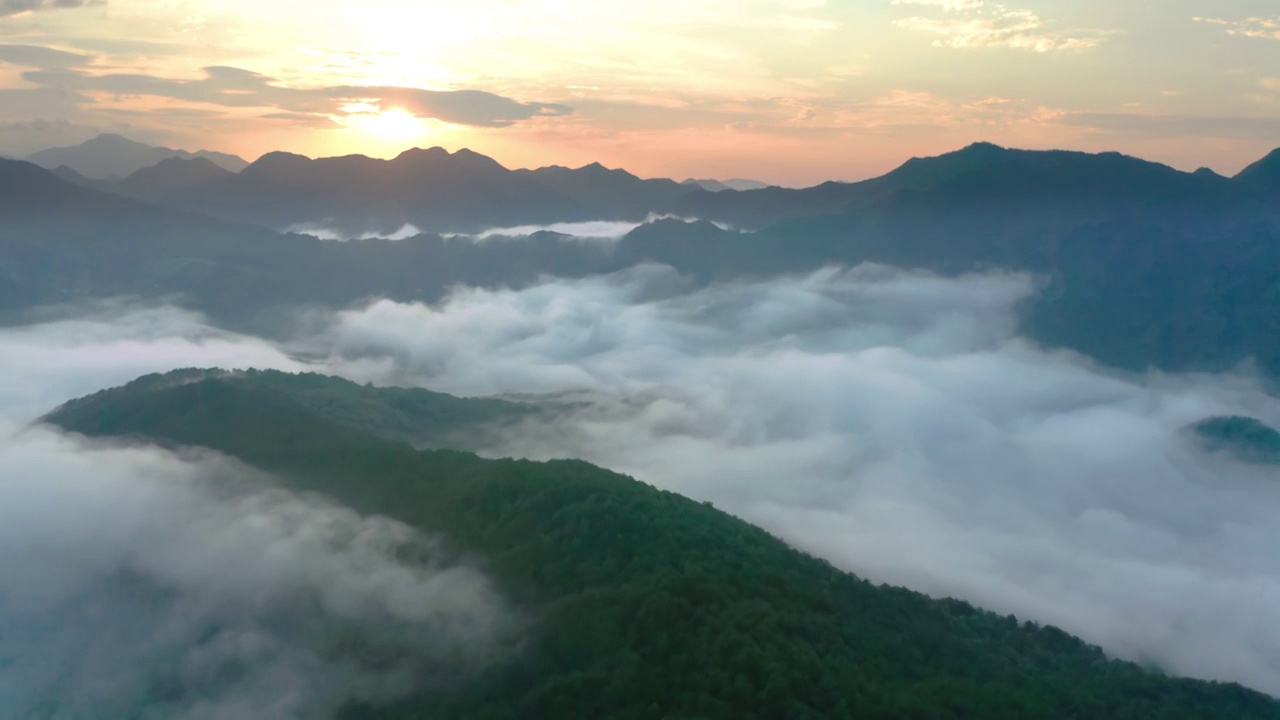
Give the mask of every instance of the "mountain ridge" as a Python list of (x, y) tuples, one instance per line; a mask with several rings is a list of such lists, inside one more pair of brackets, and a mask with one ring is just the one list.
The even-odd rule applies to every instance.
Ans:
[(184, 159), (203, 158), (232, 172), (238, 172), (248, 165), (247, 161), (234, 155), (220, 152), (201, 150), (193, 152), (149, 145), (135, 141), (114, 133), (103, 133), (78, 145), (45, 149), (32, 154), (25, 159), (31, 162), (51, 170), (61, 166), (66, 166), (91, 179), (123, 178), (163, 160), (176, 157)]
[[(465, 688), (442, 694), (428, 692), (388, 706), (353, 704), (343, 718), (478, 717), (646, 717), (667, 715), (715, 718), (1014, 717), (1280, 718), (1280, 702), (1235, 684), (1176, 679), (1115, 659), (1058, 629), (989, 613), (966, 603), (869, 583), (800, 552), (761, 530), (713, 508), (579, 461), (488, 460), (449, 450), (424, 451), (319, 414), (323, 399), (309, 404), (265, 390), (247, 374), (184, 370), (185, 375), (153, 376), (67, 403), (43, 421), (92, 437), (210, 448), (274, 474), (295, 490), (320, 493), (361, 513), (382, 514), (443, 537), (478, 560), (506, 595), (528, 610), (536, 622), (519, 656)], [(371, 388), (343, 386), (360, 397)], [(280, 375), (282, 383), (315, 383)]]

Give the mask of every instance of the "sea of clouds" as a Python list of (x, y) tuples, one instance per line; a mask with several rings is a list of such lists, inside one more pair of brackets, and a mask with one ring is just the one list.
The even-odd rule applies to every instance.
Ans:
[[(696, 286), (664, 266), (642, 266), (610, 276), (546, 281), (521, 290), (459, 289), (436, 306), (379, 301), (335, 313), (315, 311), (292, 337), (268, 340), (210, 328), (199, 315), (169, 307), (111, 307), (0, 331), (1, 392), (14, 428), (60, 401), (155, 370), (192, 366), (307, 368), (377, 383), (412, 384), (463, 395), (541, 393), (558, 411), (483, 439), (482, 452), (495, 456), (580, 457), (716, 505), (861, 575), (1060, 626), (1117, 655), (1197, 677), (1234, 680), (1280, 695), (1280, 524), (1280, 473), (1206, 452), (1184, 428), (1208, 416), (1243, 413), (1280, 426), (1280, 404), (1248, 369), (1214, 375), (1116, 373), (1068, 351), (1047, 351), (1017, 336), (1018, 306), (1039, 289), (1034, 278), (1001, 272), (950, 278), (866, 265), (791, 277)], [(60, 446), (71, 461), (97, 451), (65, 439), (17, 434), (0, 453)], [(476, 576), (481, 607), (502, 608)], [(502, 627), (493, 622), (459, 622), (462, 627)]]

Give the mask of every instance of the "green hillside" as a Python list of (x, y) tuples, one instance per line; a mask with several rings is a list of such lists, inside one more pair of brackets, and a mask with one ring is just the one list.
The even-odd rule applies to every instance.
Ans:
[(1228, 453), (1237, 458), (1245, 461), (1266, 464), (1280, 464), (1280, 432), (1253, 418), (1236, 416), (1226, 416), (1206, 419), (1193, 425), (1191, 429), (1206, 443), (1210, 450)]
[(149, 378), (67, 404), (45, 420), (93, 436), (131, 436), (169, 445), (204, 445), (280, 475), (296, 488), (318, 491), (363, 512), (384, 514), (446, 536), (461, 551), (480, 558), (505, 594), (528, 611), (534, 627), (521, 653), (464, 689), (412, 698), (394, 707), (347, 709), (350, 718), (1280, 718), (1280, 703), (1236, 685), (1172, 679), (1105, 655), (1064, 632), (856, 578), (714, 508), (579, 461), (488, 460), (454, 450), (417, 450), (396, 438), (447, 431), (507, 415), (508, 407), (425, 395), (413, 408), (397, 404), (395, 393), (312, 376), (183, 371)]

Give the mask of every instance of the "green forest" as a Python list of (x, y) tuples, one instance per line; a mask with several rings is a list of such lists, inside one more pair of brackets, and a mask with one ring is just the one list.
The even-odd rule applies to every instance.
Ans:
[(515, 654), (462, 688), (419, 693), (392, 706), (347, 706), (346, 720), (405, 718), (921, 718), (1280, 718), (1280, 702), (1237, 685), (1172, 678), (1155, 669), (1117, 660), (1061, 630), (899, 588), (873, 584), (833, 567), (716, 508), (579, 461), (492, 460), (448, 449), (420, 449), (532, 410), (502, 401), (461, 399), (422, 391), (373, 388), (315, 375), (189, 370), (149, 377), (69, 403), (45, 417), (46, 422), (90, 436), (129, 438), (170, 446), (204, 446), (273, 473), (293, 488), (321, 493), (363, 513), (386, 515), (445, 537), (457, 552), (474, 557), (529, 618), (528, 636)]

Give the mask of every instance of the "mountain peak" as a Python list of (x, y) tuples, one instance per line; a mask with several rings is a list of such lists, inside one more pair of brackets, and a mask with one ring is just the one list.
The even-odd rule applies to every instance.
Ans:
[(1009, 151), (1006, 148), (987, 141), (976, 141), (956, 152), (962, 154), (975, 154), (982, 153), (989, 154), (1004, 153)]
[(138, 197), (149, 199), (159, 198), (175, 191), (189, 188), (235, 174), (204, 157), (183, 158), (179, 157), (169, 157), (154, 165), (140, 170), (121, 181), (119, 187)]
[(1239, 172), (1234, 179), (1247, 183), (1270, 188), (1280, 189), (1280, 147)]
[(413, 147), (402, 152), (394, 159), (397, 161), (405, 161), (431, 159), (438, 159), (449, 155), (448, 151), (444, 148), (439, 146), (434, 146), (429, 148)]
[(200, 150), (194, 153), (165, 147), (155, 147), (136, 141), (115, 133), (103, 133), (78, 145), (65, 147), (50, 148), (33, 154), (27, 159), (32, 163), (51, 170), (61, 166), (66, 166), (89, 178), (125, 177), (170, 157), (188, 158), (205, 157), (221, 167), (235, 173), (249, 164), (241, 158), (223, 153)]
[(102, 133), (80, 144), (83, 146), (109, 144), (118, 145), (141, 146), (150, 147), (144, 143), (136, 141), (116, 133)]

